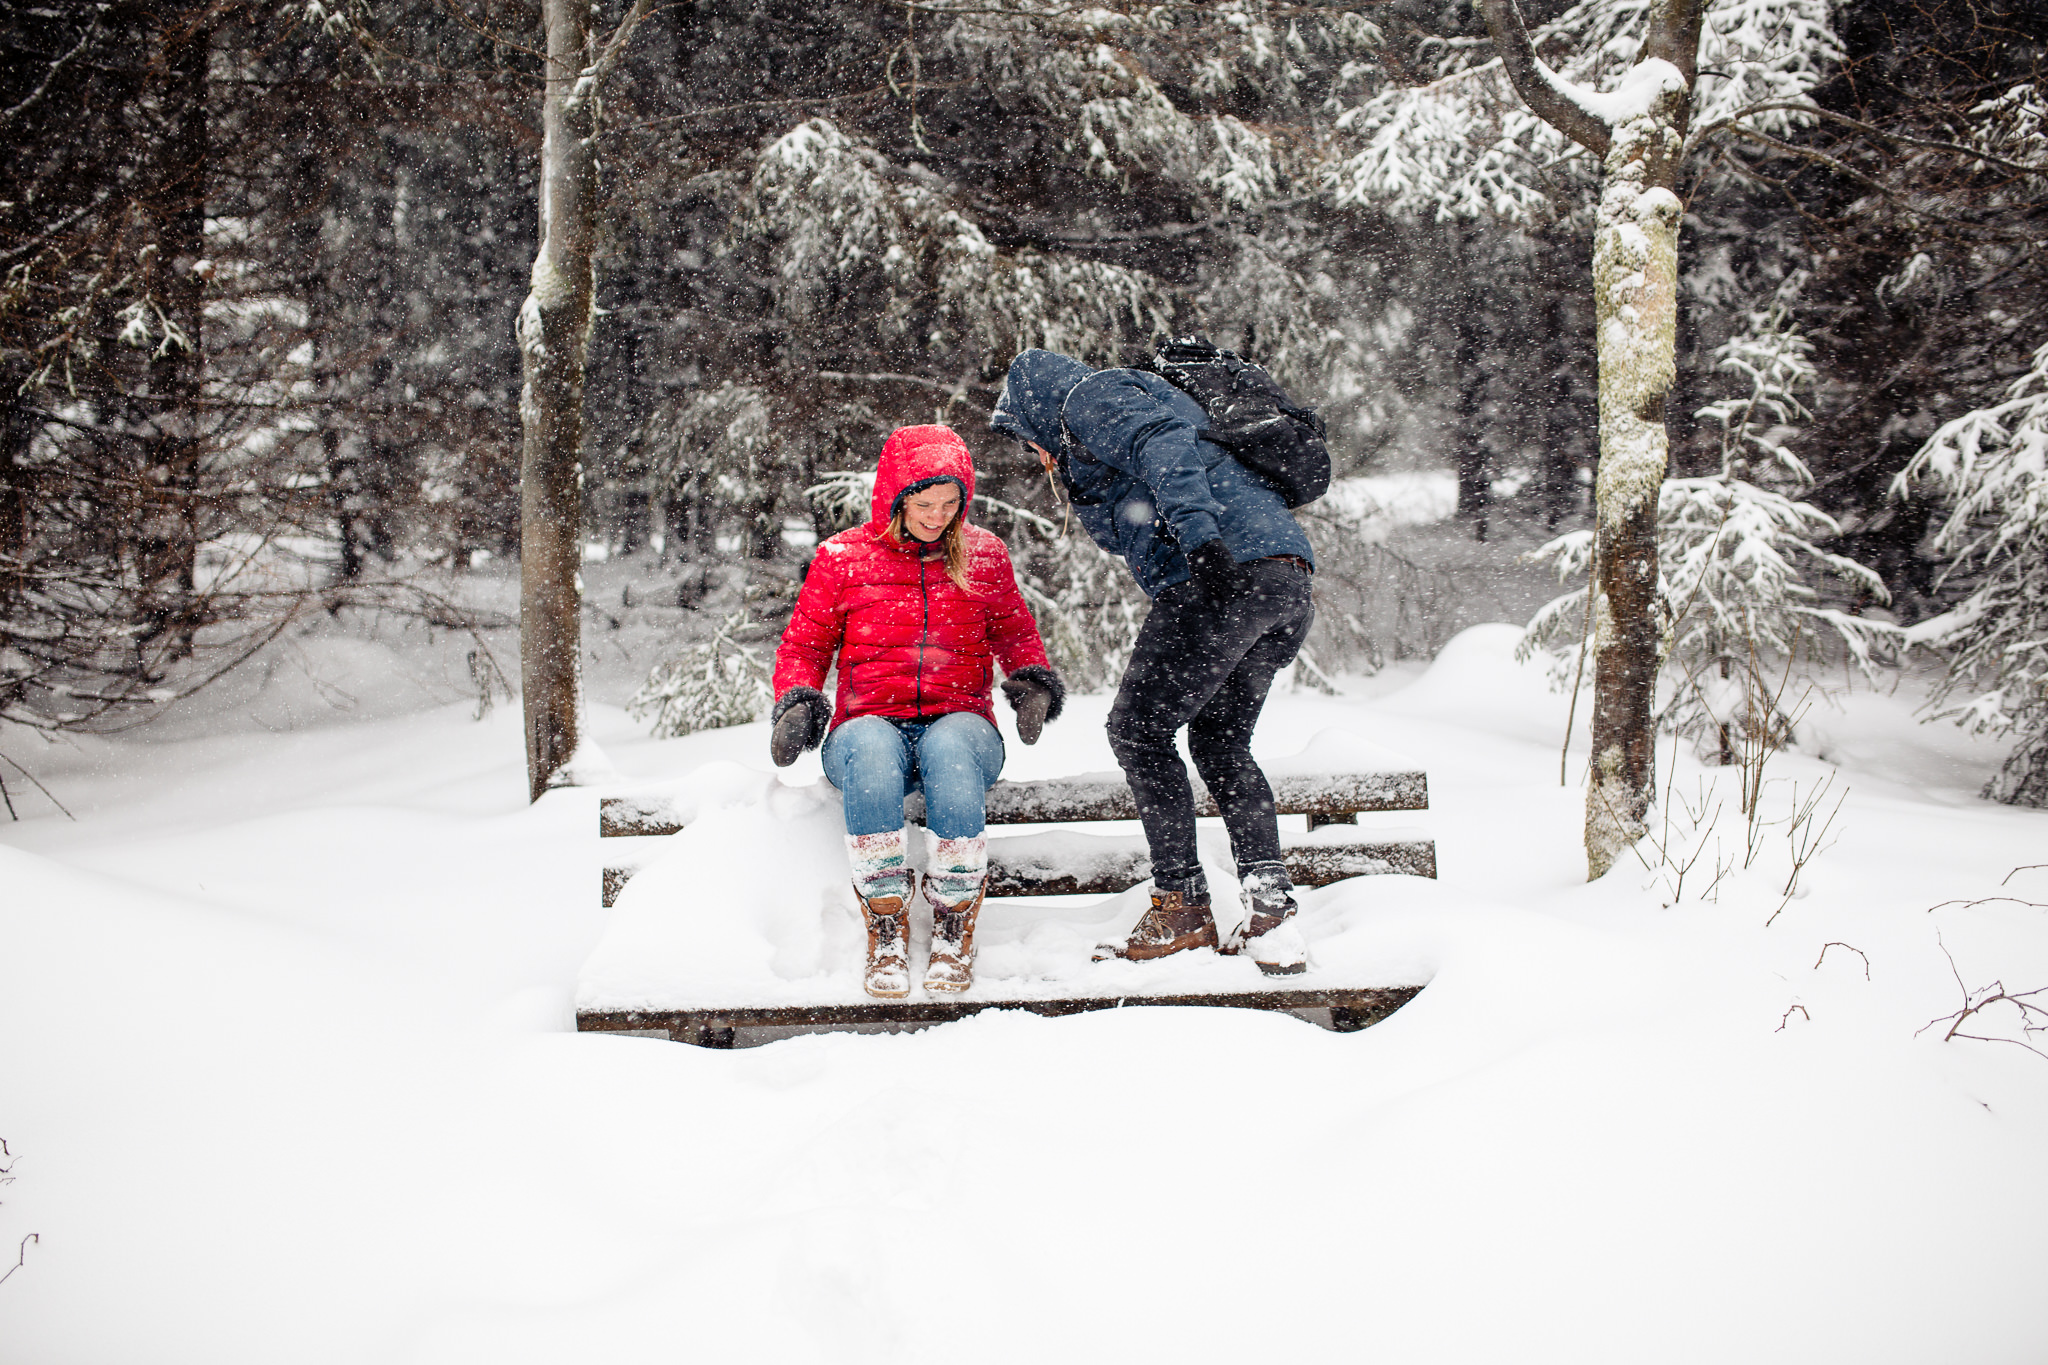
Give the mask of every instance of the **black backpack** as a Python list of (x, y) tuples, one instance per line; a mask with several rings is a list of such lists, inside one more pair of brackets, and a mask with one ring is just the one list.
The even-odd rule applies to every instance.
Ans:
[(1158, 349), (1153, 363), (1159, 375), (1190, 395), (1204, 410), (1210, 423), (1198, 436), (1227, 449), (1239, 463), (1279, 493), (1290, 509), (1302, 507), (1327, 493), (1332, 473), (1324, 422), (1315, 410), (1295, 403), (1265, 369), (1196, 335), (1174, 338)]

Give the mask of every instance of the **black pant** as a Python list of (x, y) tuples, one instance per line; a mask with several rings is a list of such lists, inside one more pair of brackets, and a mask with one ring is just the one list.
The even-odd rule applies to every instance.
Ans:
[(1132, 790), (1149, 846), (1156, 887), (1162, 890), (1203, 891), (1192, 790), (1173, 739), (1180, 726), (1188, 725), (1190, 755), (1221, 810), (1238, 867), (1281, 859), (1274, 797), (1267, 779), (1250, 755), (1249, 741), (1275, 674), (1295, 658), (1313, 620), (1309, 573), (1285, 560), (1258, 560), (1243, 566), (1228, 598), (1213, 604), (1192, 581), (1174, 586), (1158, 594), (1140, 632), (1107, 724), (1108, 739)]

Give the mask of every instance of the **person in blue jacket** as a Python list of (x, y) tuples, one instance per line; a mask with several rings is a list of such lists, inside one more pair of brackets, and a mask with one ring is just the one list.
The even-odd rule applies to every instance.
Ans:
[(1198, 859), (1193, 791), (1173, 741), (1186, 725), (1189, 752), (1223, 815), (1246, 901), (1246, 921), (1224, 951), (1239, 943), (1269, 975), (1301, 972), (1307, 963), (1280, 847), (1272, 790), (1248, 746), (1274, 675), (1294, 659), (1312, 624), (1313, 550), (1280, 495), (1219, 446), (1199, 438), (1207, 417), (1193, 398), (1157, 375), (1128, 368), (1097, 371), (1070, 357), (1034, 348), (1013, 360), (991, 426), (1028, 446), (1066, 488), (1081, 524), (1101, 548), (1123, 558), (1151, 603), (1107, 723), (1109, 741), (1132, 790), (1149, 845), (1154, 887), (1150, 907), (1126, 940), (1102, 945), (1095, 954), (1142, 960), (1220, 944), (1206, 880)]

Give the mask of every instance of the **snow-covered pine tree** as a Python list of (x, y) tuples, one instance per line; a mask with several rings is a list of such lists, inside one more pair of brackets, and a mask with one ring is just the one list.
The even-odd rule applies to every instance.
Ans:
[[(649, 424), (658, 434), (659, 446), (650, 462), (658, 485), (672, 496), (738, 517), (743, 529), (742, 552), (763, 559), (776, 553), (785, 517), (805, 510), (800, 492), (803, 457), (775, 417), (773, 398), (762, 386), (728, 381), (691, 393), (674, 413)], [(716, 518), (699, 518), (698, 534), (711, 529)], [(677, 547), (679, 552), (713, 549), (712, 543)]]
[[(1809, 415), (1799, 396), (1815, 382), (1807, 343), (1775, 308), (1751, 316), (1749, 331), (1718, 348), (1717, 369), (1738, 379), (1738, 391), (1695, 414), (1720, 429), (1721, 467), (1715, 475), (1663, 481), (1657, 514), (1662, 652), (1673, 668), (1656, 713), (1660, 728), (1691, 737), (1702, 755), (1733, 763), (1746, 746), (1789, 740), (1794, 717), (1786, 682), (1793, 664), (1838, 649), (1867, 676), (1902, 638), (1896, 627), (1825, 604), (1816, 584), (1832, 578), (1848, 597), (1888, 601), (1882, 579), (1861, 564), (1821, 547), (1842, 529), (1832, 517), (1797, 496), (1812, 485), (1812, 474), (1787, 443)], [(1571, 684), (1586, 605), (1584, 588), (1548, 603), (1529, 624), (1521, 657), (1546, 649), (1554, 659), (1553, 677)], [(1586, 573), (1593, 550), (1593, 532), (1576, 532), (1541, 547), (1531, 558), (1554, 560), (1561, 578)]]
[[(1446, 44), (1439, 79), (1419, 92), (1386, 92), (1348, 116), (1367, 146), (1339, 176), (1339, 193), (1456, 214), (1531, 215), (1548, 200), (1550, 168), (1578, 159), (1573, 143), (1601, 160), (1593, 274), (1600, 373), (1600, 457), (1596, 485), (1598, 536), (1592, 767), (1585, 830), (1589, 877), (1598, 878), (1641, 833), (1654, 792), (1654, 699), (1660, 656), (1657, 519), (1667, 462), (1665, 399), (1675, 380), (1679, 200), (1673, 192), (1695, 114), (1719, 108), (1701, 99), (1719, 78), (1736, 118), (1798, 119), (1805, 90), (1834, 49), (1824, 0), (1746, 0), (1711, 8), (1700, 0), (1585, 0), (1548, 28), (1531, 33), (1515, 0), (1481, 0), (1494, 54), (1482, 62), (1472, 45)], [(1539, 43), (1564, 57), (1555, 69), (1539, 55)], [(1704, 65), (1709, 36), (1724, 67)]]
[(748, 608), (722, 617), (710, 639), (672, 660), (658, 664), (628, 703), (628, 712), (637, 718), (654, 717), (650, 732), (657, 738), (675, 737), (703, 730), (751, 723), (764, 717), (772, 701), (772, 660), (776, 623), (756, 620)]
[(2004, 803), (2048, 808), (2048, 345), (2043, 345), (2000, 403), (1964, 414), (1938, 429), (1893, 486), (1902, 497), (1916, 484), (1933, 485), (1949, 498), (1949, 513), (1934, 537), (1934, 548), (1950, 560), (1945, 576), (1969, 585), (1968, 595), (1952, 610), (1911, 627), (1912, 640), (1949, 650), (1949, 671), (1932, 699), (1935, 712), (1978, 731), (2018, 736), (2017, 745), (1983, 794)]
[[(863, 401), (884, 412), (931, 394), (936, 419), (961, 422), (960, 407), (984, 408), (1010, 356), (1037, 345), (1102, 365), (1118, 363), (1136, 345), (1194, 323), (1255, 355), (1288, 382), (1346, 405), (1370, 403), (1372, 357), (1385, 343), (1353, 306), (1345, 276), (1372, 271), (1300, 219), (1319, 197), (1320, 142), (1260, 116), (1316, 123), (1341, 66), (1364, 56), (1378, 31), (1353, 14), (1273, 15), (1268, 4), (1229, 4), (1212, 9), (1072, 12), (1053, 5), (944, 3), (918, 10), (913, 33), (890, 59), (889, 86), (910, 122), (814, 113), (766, 142), (745, 171), (724, 251), (762, 264), (770, 295), (765, 323), (789, 340), (775, 352), (777, 413), (802, 439), (834, 402)], [(817, 393), (820, 374), (838, 391)]]

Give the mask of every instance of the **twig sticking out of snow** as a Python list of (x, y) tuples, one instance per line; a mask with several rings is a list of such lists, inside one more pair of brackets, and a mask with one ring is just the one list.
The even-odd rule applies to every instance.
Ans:
[(1859, 949), (1844, 942), (1836, 941), (1831, 941), (1824, 944), (1814, 966), (1813, 970), (1818, 970), (1824, 961), (1827, 952), (1830, 948), (1841, 947), (1848, 951), (1855, 953), (1863, 960), (1863, 968), (1866, 981), (1870, 980), (1870, 966), (1868, 957)]
[[(1703, 778), (1697, 790), (1697, 802), (1676, 789), (1676, 740), (1672, 760), (1667, 766), (1667, 783), (1661, 806), (1662, 818), (1657, 830), (1645, 833), (1644, 840), (1659, 855), (1655, 868), (1637, 852), (1647, 870), (1661, 870), (1673, 874), (1669, 906), (1682, 900), (1684, 880), (1704, 854), (1719, 817), (1723, 803), (1716, 799), (1712, 788)], [(1716, 839), (1713, 878), (1697, 898), (1702, 902), (1715, 899), (1718, 887), (1733, 865), (1722, 861)], [(1683, 847), (1695, 834), (1698, 838), (1689, 855), (1682, 852)], [(1681, 831), (1675, 828), (1681, 818), (1686, 828)]]
[[(7, 1279), (25, 1264), (26, 1247), (32, 1243), (39, 1243), (39, 1234), (31, 1233), (23, 1237), (18, 1245), (16, 1264), (0, 1274), (0, 1284), (4, 1284)], [(4, 1139), (0, 1139), (0, 1158), (5, 1158), (5, 1164), (0, 1164), (0, 1186), (12, 1183), (15, 1178), (12, 1173), (15, 1158)]]
[[(1968, 909), (1987, 904), (2001, 903), (2031, 908), (2048, 909), (2048, 903), (2038, 902), (2010, 896), (1992, 896), (1966, 900), (1960, 899), (1947, 900), (1928, 907), (1928, 913), (1952, 906)], [(2033, 870), (2029, 867), (2019, 867), (2012, 871)], [(2009, 873), (2002, 885), (2014, 874)]]
[[(2013, 993), (1997, 980), (1973, 990), (1965, 984), (1954, 959), (1937, 932), (1937, 942), (1947, 959), (1963, 999), (1963, 1005), (1955, 1012), (1930, 1020), (1914, 1036), (1943, 1023), (1951, 1025), (1941, 1041), (1964, 1039), (2014, 1044), (2048, 1060), (2048, 1053), (2030, 1041), (2032, 1035), (2048, 1031), (2048, 1008), (2035, 999), (2048, 993), (2048, 986)], [(1962, 1032), (1964, 1024), (1998, 1003), (2010, 1005), (2019, 1012), (2022, 1038)]]
[(40, 1242), (39, 1234), (31, 1233), (24, 1236), (18, 1246), (17, 1262), (7, 1270), (4, 1274), (0, 1274), (0, 1284), (4, 1284), (6, 1280), (25, 1265), (26, 1246)]
[[(69, 819), (75, 821), (76, 817), (31, 772), (11, 757), (0, 755), (0, 759), (24, 777)], [(4, 798), (9, 815), (16, 820), (20, 819), (5, 785), (4, 778), (0, 778), (0, 798)], [(0, 1143), (0, 1152), (4, 1152), (4, 1143)]]
[(1816, 825), (1815, 816), (1834, 780), (1835, 774), (1829, 772), (1802, 803), (1795, 783), (1793, 791), (1793, 810), (1786, 831), (1792, 859), (1792, 867), (1783, 891), (1780, 906), (1766, 922), (1766, 928), (1778, 917), (1797, 893), (1799, 880), (1808, 863), (1834, 844), (1828, 835), (1846, 797), (1847, 789), (1842, 789), (1824, 819)]

